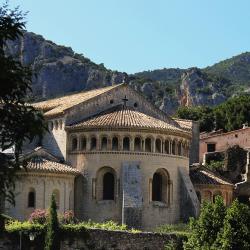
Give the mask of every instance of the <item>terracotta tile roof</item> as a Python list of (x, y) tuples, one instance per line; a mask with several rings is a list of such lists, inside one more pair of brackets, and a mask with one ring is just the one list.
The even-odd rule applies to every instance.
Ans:
[(64, 112), (65, 110), (70, 108), (76, 105), (86, 101), (93, 98), (121, 85), (120, 83), (120, 85), (116, 85), (88, 91), (82, 92), (75, 94), (69, 95), (62, 97), (49, 100), (32, 104), (34, 107), (43, 111), (44, 111), (45, 116), (50, 116), (60, 114)]
[(233, 186), (233, 184), (229, 181), (222, 177), (203, 167), (198, 167), (200, 168), (192, 169), (191, 167), (190, 172), (190, 177), (193, 184), (203, 184), (224, 185), (229, 185)]
[(180, 126), (181, 127), (184, 129), (188, 130), (192, 130), (192, 120), (188, 120), (176, 118), (173, 118)]
[(130, 107), (117, 106), (117, 107), (101, 113), (93, 117), (88, 118), (88, 119), (78, 123), (68, 126), (68, 128), (111, 128), (109, 127), (118, 128), (116, 127), (123, 128), (135, 128), (152, 129), (156, 129), (174, 131), (178, 132), (187, 133), (187, 132), (178, 127), (161, 120), (155, 118), (140, 112)]
[(51, 161), (45, 158), (39, 156), (35, 156), (37, 157), (33, 157), (29, 162), (28, 160), (27, 169), (28, 170), (43, 172), (56, 173), (71, 174), (75, 175), (80, 174), (79, 170), (75, 169), (68, 165), (59, 163), (57, 162)]

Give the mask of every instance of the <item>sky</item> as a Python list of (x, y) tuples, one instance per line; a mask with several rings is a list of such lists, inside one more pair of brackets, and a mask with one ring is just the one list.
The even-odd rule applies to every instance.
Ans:
[(109, 69), (130, 73), (163, 68), (174, 68), (205, 67), (243, 52), (250, 51), (250, 0), (244, 0), (114, 0), (8, 0), (11, 7), (19, 5), (21, 10), (29, 12), (26, 18), (27, 22), (26, 29), (36, 33), (58, 44), (71, 47), (75, 52), (80, 53), (89, 58), (96, 63), (103, 63)]

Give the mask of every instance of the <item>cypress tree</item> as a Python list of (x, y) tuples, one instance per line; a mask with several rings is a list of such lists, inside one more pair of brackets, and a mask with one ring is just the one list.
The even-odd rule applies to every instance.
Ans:
[(59, 230), (59, 224), (57, 214), (57, 207), (55, 199), (54, 194), (52, 194), (51, 199), (51, 203), (49, 211), (49, 219), (47, 227), (47, 231), (45, 241), (45, 250), (58, 250), (60, 249)]

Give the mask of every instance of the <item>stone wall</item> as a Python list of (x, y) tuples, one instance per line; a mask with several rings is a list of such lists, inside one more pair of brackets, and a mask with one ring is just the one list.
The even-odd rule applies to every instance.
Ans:
[[(182, 241), (184, 238), (173, 234), (143, 233), (133, 233), (118, 231), (109, 231), (96, 229), (92, 229), (85, 232), (79, 235), (63, 235), (60, 250), (127, 250), (163, 250), (166, 245), (174, 243), (178, 246), (178, 249), (181, 249)], [(14, 236), (6, 235), (0, 239), (0, 250), (10, 250), (19, 249), (19, 244), (20, 244), (18, 235)], [(37, 237), (34, 242), (29, 242), (28, 236), (24, 235), (22, 239), (22, 249), (29, 250), (34, 249), (39, 250), (43, 250), (43, 244), (44, 240), (41, 235), (41, 238)]]

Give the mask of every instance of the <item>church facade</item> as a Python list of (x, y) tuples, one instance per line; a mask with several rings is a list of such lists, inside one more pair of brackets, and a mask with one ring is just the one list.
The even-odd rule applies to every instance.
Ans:
[(194, 145), (192, 138), (195, 126), (191, 121), (176, 120), (168, 116), (149, 102), (140, 94), (126, 84), (122, 84), (75, 94), (34, 104), (36, 108), (42, 110), (48, 123), (49, 131), (44, 137), (38, 148), (37, 141), (30, 144), (24, 149), (25, 155), (30, 161), (26, 171), (21, 171), (16, 190), (16, 208), (8, 207), (9, 214), (20, 219), (26, 219), (35, 208), (47, 209), (49, 198), (53, 192), (56, 197), (59, 212), (74, 210), (76, 216), (81, 220), (105, 221), (112, 220), (126, 224), (130, 227), (149, 229), (162, 224), (173, 223), (185, 220), (190, 216), (197, 216), (199, 208), (199, 201), (189, 176), (190, 150)]

